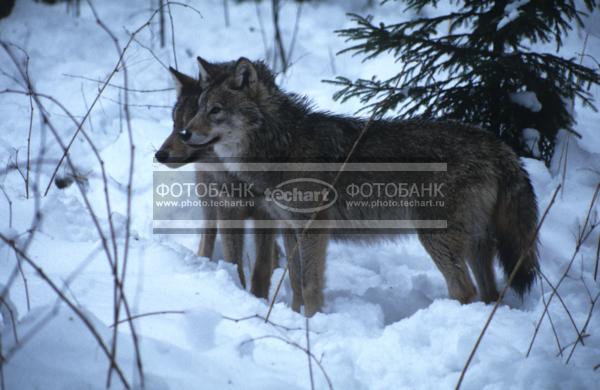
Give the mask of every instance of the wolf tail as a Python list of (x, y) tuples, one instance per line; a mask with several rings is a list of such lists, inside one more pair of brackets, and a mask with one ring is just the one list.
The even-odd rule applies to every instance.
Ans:
[(536, 231), (538, 215), (536, 198), (527, 173), (516, 160), (515, 163), (500, 183), (495, 218), (495, 226), (498, 252), (501, 265), (507, 278), (513, 271), (522, 256), (521, 264), (511, 284), (513, 289), (522, 296), (529, 290), (536, 277), (538, 264)]

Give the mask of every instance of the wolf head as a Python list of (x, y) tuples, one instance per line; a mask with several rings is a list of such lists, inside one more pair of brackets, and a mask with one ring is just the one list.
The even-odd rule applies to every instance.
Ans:
[(205, 62), (200, 67), (199, 79), (195, 79), (180, 72), (172, 68), (168, 68), (172, 76), (177, 92), (177, 100), (172, 110), (173, 127), (171, 132), (155, 155), (156, 160), (172, 168), (176, 168), (192, 162), (200, 160), (209, 160), (217, 157), (211, 147), (200, 147), (190, 144), (184, 135), (186, 126), (194, 118), (198, 111), (198, 100), (202, 92), (208, 85), (210, 79), (205, 69), (210, 69), (211, 74), (220, 75), (232, 68), (234, 62), (226, 63), (212, 64)]
[(249, 138), (253, 132), (259, 130), (265, 121), (264, 114), (264, 107), (275, 97), (272, 93), (276, 88), (273, 75), (262, 62), (252, 62), (245, 58), (241, 58), (237, 61), (223, 64), (211, 64), (198, 57), (200, 72), (199, 84), (202, 90), (197, 103), (197, 110), (195, 114), (178, 133), (178, 138), (190, 148), (198, 150), (211, 147), (219, 158), (248, 157), (248, 150)]
[(202, 88), (198, 80), (181, 73), (172, 68), (169, 68), (177, 93), (177, 100), (173, 108), (172, 113), (173, 126), (172, 131), (155, 154), (156, 160), (172, 168), (176, 168), (191, 162), (195, 151), (185, 145), (179, 135), (181, 129), (185, 128), (185, 124), (193, 118), (197, 111), (197, 102), (202, 90)]

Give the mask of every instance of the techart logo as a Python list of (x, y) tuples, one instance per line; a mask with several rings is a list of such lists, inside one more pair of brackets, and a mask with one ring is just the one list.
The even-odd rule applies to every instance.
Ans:
[(311, 213), (321, 211), (330, 207), (336, 202), (338, 195), (334, 187), (328, 183), (318, 179), (310, 178), (297, 178), (282, 182), (274, 188), (265, 190), (265, 200), (273, 202), (283, 209), (293, 212), (304, 213)]

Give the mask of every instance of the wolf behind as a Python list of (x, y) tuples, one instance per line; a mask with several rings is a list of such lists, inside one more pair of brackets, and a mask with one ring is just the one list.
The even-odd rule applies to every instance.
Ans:
[[(180, 167), (186, 164), (204, 161), (215, 163), (217, 157), (211, 149), (205, 147), (199, 150), (195, 148), (187, 146), (181, 138), (180, 131), (196, 114), (198, 107), (198, 98), (204, 86), (197, 80), (170, 68), (177, 91), (177, 100), (173, 109), (173, 130), (156, 153), (155, 158), (160, 162), (172, 168)], [(204, 230), (199, 247), (198, 255), (203, 257), (212, 258), (217, 234), (220, 233), (221, 237), (224, 260), (236, 264), (241, 284), (245, 289), (246, 285), (243, 267), (243, 258), (244, 234), (238, 231), (230, 231), (217, 225), (223, 220), (243, 221), (247, 219), (266, 219), (265, 212), (257, 208), (249, 206), (221, 207), (209, 207), (203, 209), (204, 219), (210, 224)], [(256, 255), (255, 263), (251, 278), (251, 292), (257, 297), (268, 298), (272, 270), (276, 267), (279, 254), (275, 238), (275, 231), (264, 229), (259, 232), (254, 232)], [(225, 172), (204, 172), (200, 169), (196, 172), (197, 183), (206, 182), (226, 182), (231, 181), (235, 178)], [(214, 65), (211, 69), (215, 74), (233, 66), (235, 63)]]
[[(450, 297), (466, 304), (475, 298), (476, 290), (469, 274), (469, 266), (473, 272), (483, 301), (490, 302), (498, 298), (494, 275), (493, 258), (497, 253), (506, 275), (510, 274), (522, 256), (524, 260), (511, 285), (519, 294), (524, 294), (534, 280), (538, 263), (535, 237), (537, 206), (532, 186), (515, 153), (495, 136), (478, 128), (450, 121), (400, 120), (377, 120), (369, 122), (363, 138), (356, 142), (366, 125), (366, 121), (313, 110), (303, 97), (283, 92), (275, 83), (273, 74), (263, 63), (241, 58), (226, 73), (211, 78), (199, 99), (198, 112), (186, 125), (186, 131), (194, 140), (195, 147), (210, 146), (223, 161), (239, 158), (252, 161), (330, 162), (341, 163), (352, 150), (351, 162), (419, 162), (438, 161), (448, 163), (447, 172), (436, 177), (444, 186), (447, 227), (441, 234), (426, 229), (414, 228), (421, 242), (446, 280)], [(332, 228), (302, 234), (309, 216), (294, 213), (266, 200), (262, 205), (273, 218), (288, 221), (286, 228), (294, 233), (285, 235), (286, 251), (291, 257), (291, 247), (299, 246), (294, 258), (288, 258), (293, 295), (292, 309), (298, 311), (303, 304), (305, 315), (311, 316), (323, 306), (324, 268), (328, 238), (364, 238), (350, 235), (340, 236)], [(430, 220), (438, 217), (438, 211), (428, 208), (391, 208), (381, 212), (366, 208), (346, 207), (344, 202), (338, 202), (331, 207), (318, 212), (316, 220), (376, 220), (388, 216), (403, 220)], [(303, 172), (288, 172), (278, 176), (270, 176), (248, 171), (229, 168), (231, 174), (254, 184), (257, 191), (265, 193), (285, 180), (294, 180)], [(342, 173), (336, 182), (336, 172), (315, 172), (317, 179), (334, 184), (341, 198), (345, 197), (344, 186), (353, 181), (370, 182), (373, 173), (365, 171)], [(388, 172), (385, 180), (392, 183), (402, 179), (396, 172)], [(201, 74), (211, 75), (207, 61), (200, 59)], [(379, 239), (382, 235), (372, 235), (369, 240)]]

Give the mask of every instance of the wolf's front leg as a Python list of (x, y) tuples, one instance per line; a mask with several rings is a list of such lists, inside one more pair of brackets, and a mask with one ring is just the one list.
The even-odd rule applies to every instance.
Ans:
[(203, 216), (205, 220), (204, 232), (202, 233), (200, 242), (198, 250), (198, 256), (202, 257), (206, 257), (212, 260), (217, 233), (217, 210), (212, 207), (208, 207), (203, 210)]
[(329, 235), (325, 233), (306, 233), (300, 240), (300, 251), (302, 271), (302, 295), (304, 302), (304, 312), (306, 317), (312, 317), (315, 313), (321, 309), (324, 300), (323, 296), (325, 263), (326, 252), (329, 239)]
[(291, 287), (292, 287), (293, 296), (292, 301), (292, 310), (299, 312), (303, 303), (301, 278), (300, 249), (297, 245), (296, 233), (285, 233), (283, 235), (289, 273)]
[(233, 232), (227, 232), (227, 229), (221, 229), (220, 227), (219, 231), (221, 234), (222, 247), (224, 260), (236, 264), (241, 284), (244, 289), (246, 288), (245, 278), (243, 266), (243, 255), (244, 237), (243, 233)]
[[(202, 257), (206, 257), (212, 260), (213, 258), (214, 247), (217, 235), (217, 229), (218, 211), (216, 207), (207, 206), (202, 208), (202, 214), (205, 222), (204, 231), (202, 234), (198, 250), (198, 256)], [(200, 171), (196, 171), (196, 183), (204, 183), (207, 179), (206, 172)]]

